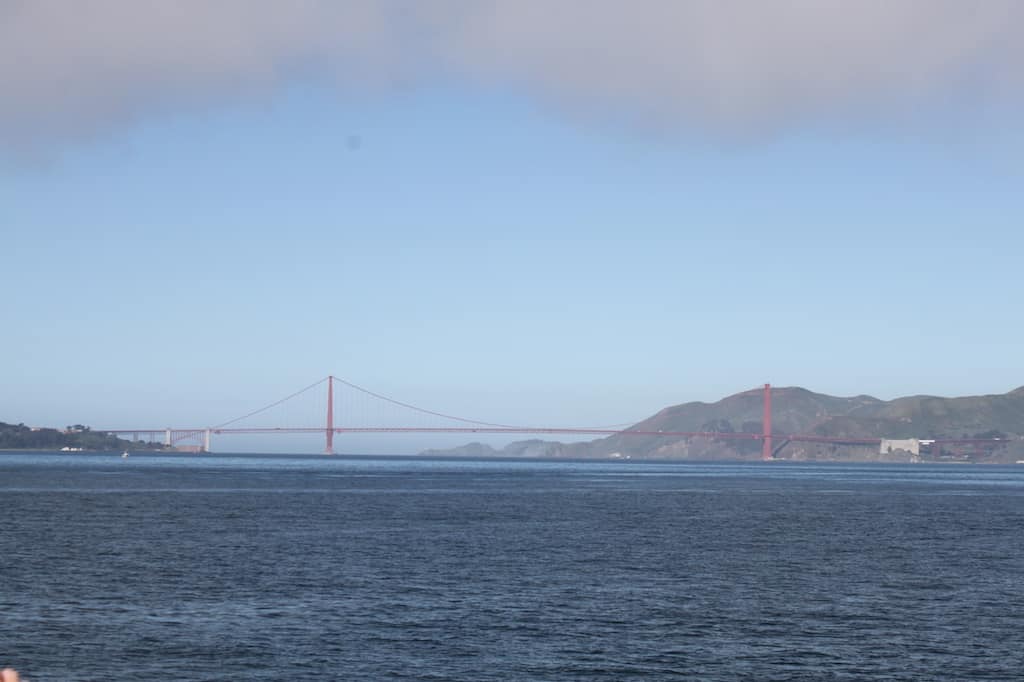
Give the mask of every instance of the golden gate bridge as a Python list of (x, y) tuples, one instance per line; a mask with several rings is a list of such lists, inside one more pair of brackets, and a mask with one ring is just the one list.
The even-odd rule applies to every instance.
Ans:
[[(719, 439), (761, 442), (761, 458), (769, 462), (787, 444), (800, 442), (845, 445), (880, 446), (883, 438), (850, 438), (801, 433), (775, 433), (772, 428), (772, 387), (768, 383), (757, 389), (763, 395), (763, 413), (760, 432), (687, 431), (653, 430), (636, 424), (572, 427), (518, 425), (487, 422), (444, 413), (407, 403), (367, 389), (332, 374), (289, 395), (215, 426), (182, 428), (105, 428), (97, 431), (121, 437), (130, 436), (137, 442), (142, 440), (196, 452), (210, 452), (213, 436), (236, 435), (322, 434), (325, 442), (324, 453), (334, 455), (334, 437), (345, 434), (513, 434), (580, 436), (627, 436), (687, 439)], [(304, 425), (251, 425), (253, 419), (315, 392), (318, 388), (325, 399), (317, 411), (319, 417), (310, 417), (308, 408), (302, 418)], [(997, 444), (1000, 439), (962, 438), (928, 440), (935, 448), (944, 445)], [(367, 406), (390, 409), (389, 414)], [(419, 423), (411, 423), (410, 414), (419, 418)], [(308, 423), (310, 418), (316, 418), (318, 423)]]

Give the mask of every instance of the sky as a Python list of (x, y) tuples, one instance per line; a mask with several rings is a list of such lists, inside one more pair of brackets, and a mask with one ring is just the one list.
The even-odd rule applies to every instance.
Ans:
[[(1024, 6), (1017, 2), (776, 0), (432, 2), (80, 2), (0, 0), (0, 226), (4, 312), (0, 333), (0, 421), (46, 426), (81, 423), (103, 428), (213, 425), (259, 408), (332, 374), (410, 404), (482, 421), (560, 426), (636, 422), (668, 405), (723, 397), (767, 382), (838, 395), (999, 394), (1024, 384), (1019, 358), (1024, 157)], [(350, 438), (341, 450), (406, 453), (462, 442), (467, 438)], [(261, 417), (276, 425), (319, 424), (324, 397), (318, 394)], [(281, 441), (229, 447), (303, 449), (307, 442)]]

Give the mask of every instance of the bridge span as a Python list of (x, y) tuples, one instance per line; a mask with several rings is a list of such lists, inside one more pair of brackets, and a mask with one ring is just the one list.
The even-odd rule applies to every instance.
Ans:
[[(334, 437), (347, 434), (467, 434), (592, 436), (599, 438), (612, 436), (755, 441), (761, 443), (761, 458), (769, 462), (786, 444), (799, 442), (843, 445), (880, 446), (883, 438), (848, 438), (824, 436), (813, 434), (774, 433), (772, 429), (772, 386), (765, 383), (760, 390), (763, 398), (762, 430), (758, 432), (689, 431), (655, 430), (627, 425), (617, 425), (613, 427), (559, 427), (499, 424), (474, 420), (425, 409), (378, 394), (331, 375), (286, 397), (216, 426), (184, 428), (113, 428), (96, 430), (104, 433), (176, 447), (184, 443), (198, 443), (192, 450), (210, 453), (213, 436), (242, 435), (323, 434), (326, 454), (334, 454)], [(450, 422), (446, 425), (337, 425), (336, 420), (335, 388), (337, 384), (368, 397), (418, 414)], [(245, 426), (243, 422), (309, 392), (326, 383), (326, 402), (322, 425), (300, 426)], [(991, 445), (1001, 443), (1000, 439), (963, 438), (959, 439), (931, 439), (922, 442), (936, 448), (946, 445)]]

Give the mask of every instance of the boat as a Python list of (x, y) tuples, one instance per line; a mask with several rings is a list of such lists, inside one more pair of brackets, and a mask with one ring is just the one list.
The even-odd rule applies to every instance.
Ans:
[(121, 456), (123, 458), (127, 458), (129, 457), (129, 453), (127, 450), (123, 452)]

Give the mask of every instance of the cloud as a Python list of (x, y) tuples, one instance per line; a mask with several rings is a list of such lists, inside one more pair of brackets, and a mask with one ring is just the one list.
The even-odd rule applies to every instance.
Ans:
[(91, 132), (173, 108), (238, 96), (282, 85), (301, 68), (325, 59), (342, 63), (355, 74), (386, 68), (393, 31), (385, 16), (369, 4), (352, 3), (343, 11), (328, 3), (295, 1), (278, 3), (240, 0), (177, 0), (173, 3), (154, 0), (0, 0), (0, 135), (0, 139), (39, 135), (74, 135)]
[(523, 0), (493, 4), (475, 14), (467, 28), (451, 36), (458, 67), (485, 79), (510, 79), (556, 96), (632, 110), (640, 116), (721, 126), (772, 125), (867, 110), (911, 107), (969, 91), (996, 96), (1021, 93), (1024, 59), (1018, 28), (1024, 25), (1024, 4), (1012, 1), (967, 3), (956, 0), (748, 0), (597, 2), (552, 2)]
[(1014, 0), (645, 0), (407, 0), (175, 0), (0, 0), (0, 144), (88, 135), (176, 109), (213, 104), (281, 87), (296, 77), (319, 77), (344, 90), (355, 82), (372, 86), (434, 77), (516, 88), (579, 112), (604, 112), (661, 125), (723, 129), (795, 125), (858, 113), (912, 110), (966, 97), (1019, 107), (1024, 89), (1024, 40), (1017, 39), (1024, 22), (1024, 4)]

